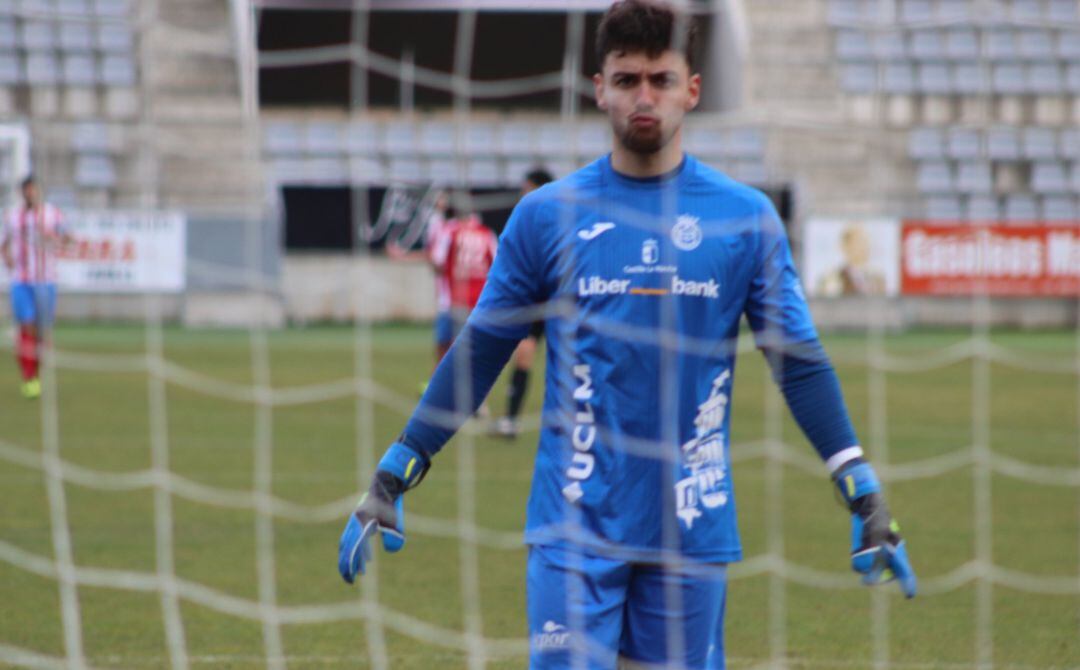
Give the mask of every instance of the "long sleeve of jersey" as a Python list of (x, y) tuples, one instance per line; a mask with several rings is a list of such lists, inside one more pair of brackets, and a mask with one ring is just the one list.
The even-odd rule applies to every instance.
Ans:
[(406, 426), (401, 441), (430, 458), (440, 450), (480, 405), (518, 344), (520, 338), (508, 338), (490, 334), (470, 322), (463, 330), (438, 366), (420, 402)]
[(508, 222), (478, 304), (465, 327), (436, 370), (419, 404), (407, 424), (402, 436), (405, 443), (430, 457), (437, 453), (481, 404), (519, 342), (528, 331), (529, 323), (537, 318), (532, 307), (537, 300), (536, 266), (535, 239), (522, 231), (524, 212), (529, 211), (529, 204), (517, 206)]
[(752, 285), (746, 311), (758, 345), (767, 358), (773, 374), (798, 425), (831, 470), (845, 461), (862, 455), (841, 391), (835, 371), (817, 336), (794, 264), (783, 226), (770, 204), (762, 217), (758, 260), (760, 267)]

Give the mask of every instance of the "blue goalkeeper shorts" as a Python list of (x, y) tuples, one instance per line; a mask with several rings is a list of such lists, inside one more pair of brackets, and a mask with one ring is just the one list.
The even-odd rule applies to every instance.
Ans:
[(723, 621), (726, 593), (726, 565), (694, 564), (667, 568), (661, 565), (634, 563), (592, 555), (560, 547), (534, 545), (529, 548), (527, 571), (527, 591), (531, 670), (615, 670), (619, 657), (648, 666), (677, 667), (693, 670), (724, 670)]
[(452, 343), (455, 335), (453, 319), (449, 310), (437, 312), (434, 323), (434, 330), (435, 342), (437, 346), (442, 346), (449, 347)]
[(49, 283), (13, 283), (10, 289), (10, 296), (14, 318), (21, 325), (33, 324), (42, 327), (49, 326), (53, 322), (55, 311), (57, 293), (55, 284)]

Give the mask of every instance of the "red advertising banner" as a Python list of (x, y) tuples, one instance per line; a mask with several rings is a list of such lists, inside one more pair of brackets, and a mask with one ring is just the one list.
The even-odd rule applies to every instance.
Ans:
[(970, 224), (959, 225), (904, 221), (901, 235), (901, 293), (908, 295), (962, 295), (985, 294), (997, 296), (1080, 296), (1080, 224), (1036, 224), (1032, 225)]

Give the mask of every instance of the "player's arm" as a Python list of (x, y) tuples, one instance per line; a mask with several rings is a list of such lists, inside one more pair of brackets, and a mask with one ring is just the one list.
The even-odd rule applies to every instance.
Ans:
[(504, 233), (503, 251), (496, 259), (477, 305), (464, 328), (438, 366), (424, 394), (398, 439), (380, 460), (371, 485), (347, 523), (339, 544), (339, 572), (346, 582), (352, 583), (358, 573), (362, 574), (371, 555), (369, 544), (371, 536), (380, 531), (386, 551), (398, 551), (404, 544), (402, 496), (406, 490), (419, 484), (429, 468), (434, 457), (480, 405), (519, 342), (527, 332), (529, 317), (520, 313), (537, 301), (538, 285), (534, 248), (538, 240), (530, 239), (528, 216), (519, 205)]
[(870, 584), (898, 580), (905, 595), (914, 597), (916, 589), (916, 578), (907, 557), (906, 546), (886, 506), (878, 479), (860, 447), (845, 404), (836, 372), (817, 336), (793, 261), (783, 226), (770, 204), (766, 206), (760, 225), (756, 272), (753, 278), (746, 311), (758, 345), (766, 356), (773, 375), (798, 425), (824, 461), (852, 516), (851, 561), (853, 569), (863, 575), (863, 582)]

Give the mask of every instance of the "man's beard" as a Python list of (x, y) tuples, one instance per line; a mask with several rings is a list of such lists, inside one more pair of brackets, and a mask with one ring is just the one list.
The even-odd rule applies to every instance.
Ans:
[(647, 129), (636, 129), (630, 123), (619, 129), (618, 138), (621, 144), (631, 152), (641, 155), (650, 155), (659, 152), (671, 139), (671, 134), (665, 134), (660, 125)]

